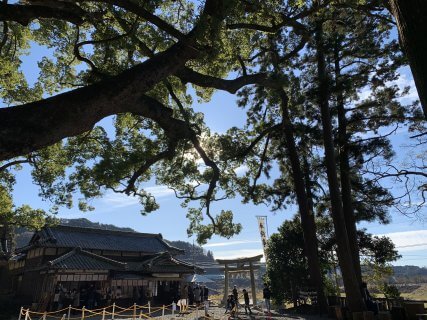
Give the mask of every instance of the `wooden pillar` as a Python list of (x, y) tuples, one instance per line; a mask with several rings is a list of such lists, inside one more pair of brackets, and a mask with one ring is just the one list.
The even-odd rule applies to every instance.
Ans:
[(256, 306), (257, 303), (256, 298), (256, 293), (255, 280), (254, 273), (253, 264), (251, 261), (249, 262), (250, 270), (251, 286), (252, 294), (253, 306)]
[(225, 278), (224, 280), (225, 284), (223, 300), (224, 304), (226, 304), (228, 295), (229, 287), (229, 281), (228, 266), (229, 265), (225, 264), (225, 271), (224, 269)]

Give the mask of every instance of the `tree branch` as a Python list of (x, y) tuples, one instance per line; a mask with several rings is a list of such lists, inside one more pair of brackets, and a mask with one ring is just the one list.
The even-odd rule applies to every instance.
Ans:
[(19, 106), (0, 109), (0, 160), (4, 160), (42, 148), (68, 137), (77, 135), (91, 129), (96, 122), (110, 115), (126, 112), (139, 112), (145, 114), (150, 118), (158, 116), (155, 109), (151, 109), (146, 106), (141, 107), (141, 94), (149, 90), (154, 85), (168, 76), (184, 65), (186, 61), (197, 56), (198, 52), (189, 44), (179, 43), (141, 64), (123, 72), (118, 75), (91, 85), (61, 94), (53, 97)]
[(192, 83), (201, 87), (208, 87), (226, 91), (233, 94), (241, 88), (246, 85), (252, 84), (256, 84), (260, 85), (268, 82), (267, 73), (260, 73), (243, 76), (237, 78), (232, 80), (226, 80), (208, 75), (205, 75), (192, 70), (187, 67), (185, 67), (174, 74), (184, 83)]
[(29, 24), (32, 20), (42, 18), (50, 18), (67, 21), (78, 25), (82, 23), (86, 14), (86, 12), (76, 5), (71, 5), (66, 8), (57, 8), (41, 5), (28, 5), (12, 4), (0, 3), (0, 21), (14, 21), (25, 26)]

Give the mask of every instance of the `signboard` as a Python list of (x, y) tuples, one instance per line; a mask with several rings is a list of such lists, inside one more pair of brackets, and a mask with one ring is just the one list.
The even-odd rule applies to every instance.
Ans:
[(171, 273), (153, 273), (152, 275), (153, 277), (170, 278), (179, 278), (180, 275), (179, 274)]

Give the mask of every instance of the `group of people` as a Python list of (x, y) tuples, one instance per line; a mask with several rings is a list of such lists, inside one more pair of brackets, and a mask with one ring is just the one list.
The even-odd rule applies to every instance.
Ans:
[(50, 310), (59, 310), (66, 306), (70, 305), (75, 308), (79, 308), (82, 301), (85, 306), (90, 309), (94, 308), (99, 302), (100, 298), (98, 293), (93, 285), (91, 285), (87, 288), (80, 290), (75, 289), (69, 290), (63, 287), (61, 283), (57, 283), (54, 293)]
[(205, 310), (209, 303), (209, 288), (204, 285), (195, 284), (197, 285), (185, 284), (182, 288), (181, 292), (180, 297), (177, 304), (180, 308), (180, 312), (185, 312), (189, 305), (195, 305), (198, 307), (203, 304), (205, 305)]
[(202, 303), (209, 300), (209, 289), (205, 285), (201, 285), (197, 284), (194, 286), (190, 284), (190, 285), (186, 286), (188, 287), (188, 296), (189, 304), (192, 305), (194, 304), (198, 306)]
[[(238, 290), (235, 284), (231, 294), (228, 295), (226, 303), (226, 308), (225, 313), (229, 312), (232, 317), (235, 315), (240, 305), (239, 300)], [(270, 289), (266, 283), (264, 283), (263, 294), (264, 302), (266, 311), (269, 313), (271, 309), (270, 299), (271, 295)], [(252, 315), (252, 311), (250, 307), (250, 300), (248, 291), (244, 288), (242, 291), (244, 303), (245, 313), (246, 314)]]

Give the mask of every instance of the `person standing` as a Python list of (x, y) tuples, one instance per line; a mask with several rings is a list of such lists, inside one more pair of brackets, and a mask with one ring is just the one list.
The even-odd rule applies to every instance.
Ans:
[(203, 300), (204, 302), (208, 302), (209, 304), (209, 291), (208, 287), (204, 286), (203, 287)]
[(75, 289), (73, 289), (72, 298), (73, 296), (73, 301), (72, 303), (74, 308), (79, 308), (80, 306), (80, 291), (79, 291)]
[(95, 305), (96, 297), (96, 290), (93, 284), (91, 284), (88, 290), (87, 294), (86, 305), (87, 309), (93, 309)]
[(271, 309), (270, 300), (271, 296), (271, 292), (267, 284), (265, 282), (264, 284), (263, 295), (265, 306), (266, 309), (269, 314)]
[(200, 304), (201, 300), (201, 289), (198, 284), (193, 292), (194, 294), (194, 299), (197, 306), (197, 308)]
[(234, 287), (232, 291), (234, 300), (237, 308), (238, 308), (239, 304), (238, 299), (238, 292), (237, 287), (235, 284)]
[(205, 315), (207, 318), (209, 315), (209, 308), (210, 304), (209, 299), (209, 292), (208, 288), (204, 285), (203, 286), (203, 299), (204, 303)]
[(250, 310), (249, 311), (250, 316), (252, 313), (251, 309), (250, 308), (250, 304), (249, 295), (247, 291), (245, 290), (247, 289), (243, 289), (244, 304), (245, 310), (245, 314), (249, 313), (246, 311)]
[(188, 294), (189, 304), (191, 307), (194, 303), (194, 291), (192, 286), (191, 283), (188, 287)]
[(189, 292), (187, 285), (184, 285), (183, 290), (182, 288), (180, 298), (179, 304), (180, 308), (180, 312), (185, 312), (187, 311), (188, 299), (188, 290)]

